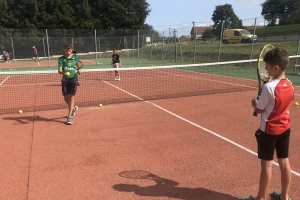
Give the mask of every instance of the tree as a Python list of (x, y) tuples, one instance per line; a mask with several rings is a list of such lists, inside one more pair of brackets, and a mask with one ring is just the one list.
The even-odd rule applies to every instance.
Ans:
[(202, 39), (205, 41), (210, 40), (213, 38), (212, 30), (210, 29), (206, 29), (203, 33), (202, 35)]
[(136, 0), (132, 1), (124, 0), (0, 0), (0, 7), (1, 11), (0, 16), (0, 27), (18, 29), (107, 29), (111, 30), (122, 29), (133, 29), (137, 30), (143, 26), (146, 19), (150, 12), (149, 5), (145, 0)]
[(262, 11), (261, 13), (264, 17), (268, 24), (268, 26), (281, 25), (285, 25), (299, 23), (300, 5), (300, 1), (298, 0), (266, 0), (262, 5)]
[(223, 4), (225, 5), (220, 5), (216, 6), (212, 16), (212, 21), (213, 19), (214, 24), (212, 28), (212, 34), (219, 38), (220, 36), (222, 24), (223, 22), (223, 28), (222, 32), (224, 29), (237, 28), (243, 28), (243, 26), (242, 21), (238, 18), (233, 10), (232, 5), (228, 4)]

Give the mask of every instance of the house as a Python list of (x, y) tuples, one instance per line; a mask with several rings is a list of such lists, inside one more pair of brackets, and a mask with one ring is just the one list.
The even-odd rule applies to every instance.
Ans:
[(191, 40), (192, 40), (196, 39), (194, 38), (195, 34), (196, 36), (197, 41), (198, 39), (202, 39), (202, 34), (206, 31), (204, 30), (211, 29), (211, 26), (201, 26), (199, 27), (194, 27), (192, 28), (190, 33), (191, 35)]
[(180, 38), (181, 41), (190, 41), (191, 40), (191, 36), (189, 35), (182, 35)]

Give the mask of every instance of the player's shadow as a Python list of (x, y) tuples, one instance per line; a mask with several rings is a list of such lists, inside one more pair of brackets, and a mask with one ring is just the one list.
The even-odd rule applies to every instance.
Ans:
[[(10, 120), (15, 121), (19, 124), (27, 124), (31, 123), (35, 121), (52, 122), (61, 123), (65, 123), (65, 118), (66, 117), (52, 118), (46, 118), (38, 116), (24, 116), (20, 117), (5, 117), (1, 119), (6, 120)], [(63, 118), (64, 120), (62, 120)]]
[[(178, 187), (179, 183), (175, 181), (168, 179), (162, 178), (155, 175), (156, 178), (149, 179), (150, 182), (153, 181), (155, 182), (155, 185), (143, 187), (135, 184), (119, 184), (113, 185), (113, 189), (120, 192), (132, 192), (139, 196), (156, 197), (166, 197), (185, 200), (235, 200), (238, 198), (231, 195), (218, 192), (203, 188), (196, 188)], [(201, 184), (200, 180), (198, 183)]]

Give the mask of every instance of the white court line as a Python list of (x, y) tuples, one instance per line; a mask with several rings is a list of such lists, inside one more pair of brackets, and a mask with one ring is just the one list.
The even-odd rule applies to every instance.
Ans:
[[(190, 124), (207, 132), (219, 138), (228, 142), (233, 145), (242, 149), (253, 155), (258, 156), (255, 152), (233, 141), (210, 130), (199, 125), (184, 118), (166, 109), (161, 107), (154, 103), (149, 101), (147, 101), (125, 90), (110, 83), (106, 81), (102, 81), (105, 83), (127, 94), (136, 98), (141, 101), (143, 101), (165, 112)], [(292, 170), (292, 174), (296, 175), (296, 176), (300, 177), (300, 173), (297, 172)], [(273, 161), (273, 164), (277, 166), (279, 166), (279, 164), (277, 162)]]
[(5, 78), (0, 84), (0, 86), (11, 77), (9, 76)]

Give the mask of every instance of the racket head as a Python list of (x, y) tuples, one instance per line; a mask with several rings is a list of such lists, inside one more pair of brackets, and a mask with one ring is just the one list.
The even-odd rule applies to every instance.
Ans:
[(259, 90), (258, 94), (260, 95), (263, 84), (264, 83), (268, 82), (269, 78), (269, 75), (266, 69), (265, 70), (266, 65), (263, 59), (267, 52), (275, 48), (273, 45), (269, 44), (266, 44), (261, 50), (258, 58), (257, 67), (257, 72), (259, 84)]
[(122, 178), (138, 179), (156, 179), (157, 177), (157, 176), (147, 171), (139, 170), (128, 170), (130, 171), (125, 171), (120, 173), (119, 176), (124, 177)]

